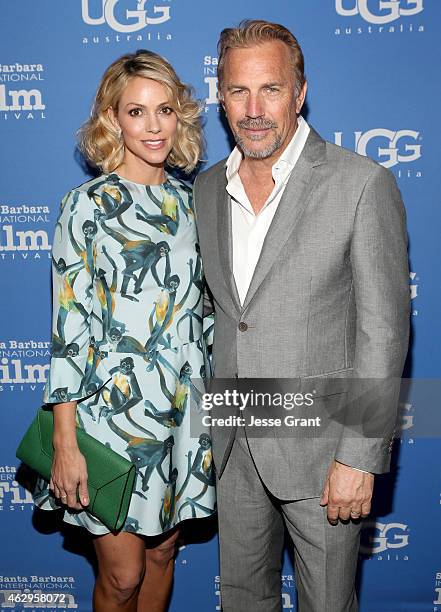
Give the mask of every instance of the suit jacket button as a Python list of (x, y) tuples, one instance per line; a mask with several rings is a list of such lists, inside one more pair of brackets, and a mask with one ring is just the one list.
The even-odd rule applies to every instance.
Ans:
[(243, 332), (247, 331), (248, 327), (248, 325), (244, 322), (240, 322), (238, 326), (238, 329), (242, 332)]

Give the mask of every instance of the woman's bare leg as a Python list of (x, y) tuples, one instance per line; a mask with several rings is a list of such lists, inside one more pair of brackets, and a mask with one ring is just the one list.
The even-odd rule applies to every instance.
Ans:
[(96, 581), (93, 596), (93, 612), (136, 612), (139, 589), (145, 573), (145, 543), (144, 539), (132, 533), (121, 532), (115, 535), (111, 533), (94, 538), (94, 545), (97, 557), (99, 573)]
[(173, 530), (164, 537), (160, 539), (160, 543), (156, 544), (157, 537), (151, 542), (147, 539), (145, 551), (145, 573), (138, 598), (138, 612), (165, 612), (169, 598), (173, 581), (174, 565), (174, 558), (176, 550), (176, 541), (179, 535), (179, 530)]

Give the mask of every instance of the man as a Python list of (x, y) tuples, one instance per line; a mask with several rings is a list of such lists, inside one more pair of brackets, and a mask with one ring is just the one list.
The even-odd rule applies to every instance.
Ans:
[[(390, 378), (401, 376), (408, 343), (409, 294), (404, 208), (392, 174), (374, 162), (324, 141), (300, 116), (307, 89), (302, 52), (294, 36), (283, 26), (262, 21), (249, 21), (220, 34), (218, 71), (220, 99), (237, 145), (229, 157), (198, 176), (195, 186), (196, 211), (206, 279), (215, 308), (214, 373), (221, 378), (298, 378), (302, 380)], [(299, 612), (352, 612), (358, 610), (354, 585), (361, 519), (369, 513), (375, 473), (388, 471), (395, 406), (380, 396), (372, 414), (386, 412), (380, 435), (363, 435), (363, 428), (341, 426), (340, 437), (292, 439), (278, 435), (274, 428), (266, 438), (238, 434), (242, 428), (213, 428), (213, 455), (217, 467), (222, 599), (224, 612), (272, 612), (281, 609), (280, 577), (284, 524), (294, 543)]]

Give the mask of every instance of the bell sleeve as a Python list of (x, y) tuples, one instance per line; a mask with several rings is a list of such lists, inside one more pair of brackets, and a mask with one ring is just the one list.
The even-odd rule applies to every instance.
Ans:
[(54, 233), (52, 252), (52, 287), (53, 291), (52, 310), (52, 343), (50, 367), (43, 398), (44, 402), (49, 404), (79, 400), (87, 395), (85, 391), (87, 367), (90, 343), (90, 327), (93, 297), (94, 258), (95, 250), (94, 240), (97, 230), (93, 212), (93, 205), (85, 192), (73, 190), (63, 198)]

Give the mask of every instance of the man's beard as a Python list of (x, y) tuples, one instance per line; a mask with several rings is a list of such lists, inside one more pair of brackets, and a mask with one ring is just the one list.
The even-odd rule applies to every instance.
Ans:
[[(248, 148), (246, 141), (239, 133), (232, 129), (236, 143), (246, 157), (249, 157), (255, 159), (264, 159), (269, 157), (279, 149), (282, 143), (282, 140), (280, 134), (275, 134), (272, 142), (268, 144), (266, 148), (257, 151)], [(273, 129), (277, 128), (277, 124), (272, 121), (259, 118), (257, 119), (244, 119), (237, 122), (237, 127), (244, 129)], [(248, 139), (253, 140), (252, 136)], [(260, 140), (258, 137), (256, 141)]]

